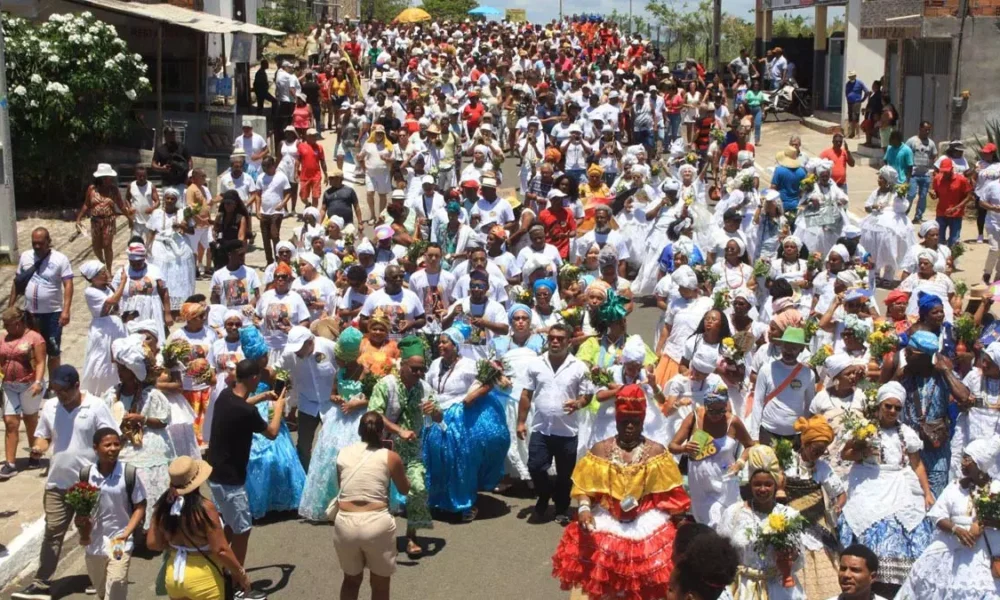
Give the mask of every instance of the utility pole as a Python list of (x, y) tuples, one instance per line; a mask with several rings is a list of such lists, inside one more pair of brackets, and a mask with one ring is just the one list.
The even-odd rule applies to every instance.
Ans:
[(629, 0), (629, 11), (628, 30), (628, 34), (631, 35), (632, 33), (632, 18), (633, 11), (632, 0)]
[(0, 153), (3, 157), (0, 161), (0, 253), (8, 263), (15, 263), (18, 259), (17, 236), (11, 138), (10, 134), (9, 103), (7, 89), (5, 55), (5, 33), (0, 26)]
[(713, 69), (716, 73), (720, 73), (721, 63), (721, 33), (722, 13), (721, 0), (713, 0), (713, 36), (712, 59)]
[(559, 21), (562, 22), (563, 18), (563, 0), (559, 0)]

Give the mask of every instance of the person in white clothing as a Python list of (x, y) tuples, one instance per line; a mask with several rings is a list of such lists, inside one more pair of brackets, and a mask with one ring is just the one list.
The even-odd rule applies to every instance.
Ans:
[(265, 257), (268, 265), (274, 262), (274, 255), (276, 251), (276, 245), (281, 241), (280, 232), (282, 219), (286, 213), (286, 209), (291, 198), (291, 184), (284, 172), (278, 170), (276, 162), (273, 157), (266, 157), (262, 164), (263, 172), (258, 176), (256, 184), (257, 188), (253, 204), (256, 215), (260, 221), (261, 236), (265, 251)]
[(132, 235), (144, 237), (148, 229), (146, 225), (153, 211), (159, 207), (160, 200), (157, 188), (148, 179), (148, 174), (146, 166), (140, 164), (135, 166), (135, 180), (130, 183), (127, 191), (125, 201), (133, 209)]
[(234, 140), (234, 149), (242, 149), (245, 155), (247, 161), (246, 170), (252, 177), (256, 177), (260, 170), (262, 161), (265, 157), (269, 155), (269, 150), (265, 138), (253, 131), (253, 121), (248, 117), (244, 117), (242, 123), (242, 134)]
[(773, 361), (762, 367), (758, 375), (754, 392), (754, 405), (762, 407), (761, 425), (758, 441), (762, 444), (769, 445), (774, 438), (796, 438), (795, 421), (800, 417), (806, 416), (812, 400), (816, 393), (815, 378), (813, 371), (807, 366), (799, 362), (798, 358), (805, 347), (805, 333), (803, 329), (795, 327), (787, 327), (779, 341), (781, 345), (781, 359)]

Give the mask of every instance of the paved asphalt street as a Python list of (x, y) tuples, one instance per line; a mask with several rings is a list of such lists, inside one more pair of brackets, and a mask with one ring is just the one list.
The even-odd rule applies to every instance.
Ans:
[[(415, 561), (400, 553), (397, 572), (392, 581), (392, 598), (399, 600), (491, 599), (544, 600), (567, 597), (551, 574), (551, 558), (563, 530), (555, 521), (531, 526), (525, 521), (534, 501), (515, 492), (510, 495), (480, 494), (478, 520), (465, 525), (456, 520), (435, 520), (434, 529), (424, 534), (425, 556)], [(270, 599), (325, 600), (338, 597), (342, 575), (334, 548), (330, 526), (306, 523), (293, 513), (274, 515), (254, 527), (246, 566), (257, 588), (267, 592)], [(74, 537), (68, 540), (55, 579), (55, 598), (85, 599), (84, 589), (89, 585), (82, 549)], [(144, 600), (155, 598), (155, 584), (164, 560), (158, 555), (141, 553), (131, 559), (129, 597)], [(629, 319), (630, 332), (640, 334), (651, 345), (658, 311), (654, 307), (638, 307)], [(504, 180), (517, 182), (516, 160), (508, 159), (504, 164)], [(264, 254), (259, 249), (249, 254), (247, 263), (263, 272)], [(405, 519), (397, 519), (399, 550), (404, 550)], [(286, 240), (296, 223), (294, 219), (286, 219), (281, 231)], [(328, 156), (332, 156), (332, 134), (322, 141)], [(17, 587), (10, 586), (0, 593), (0, 599), (6, 600)], [(367, 219), (363, 186), (356, 186)], [(365, 583), (360, 598), (370, 597)], [(198, 291), (207, 285), (200, 281)], [(447, 514), (434, 516), (449, 519)]]

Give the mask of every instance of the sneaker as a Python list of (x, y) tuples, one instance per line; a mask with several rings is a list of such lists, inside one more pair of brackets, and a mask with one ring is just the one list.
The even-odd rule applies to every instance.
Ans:
[(234, 600), (266, 600), (267, 596), (264, 592), (257, 590), (252, 590), (245, 592), (241, 590), (235, 591), (234, 596)]
[(85, 596), (86, 595), (96, 595), (96, 588), (93, 586), (87, 586), (84, 591)]
[(568, 514), (564, 512), (565, 513), (560, 513), (555, 516), (555, 521), (561, 526), (565, 526), (569, 525), (572, 520)]
[(984, 237), (980, 235), (979, 237), (978, 235), (976, 242), (982, 244), (980, 243), (984, 243)]
[(51, 600), (52, 596), (50, 590), (46, 588), (43, 588), (33, 583), (21, 591), (13, 593), (10, 598), (13, 600)]
[(27, 465), (27, 470), (35, 470), (41, 468), (41, 462), (40, 458), (36, 457), (29, 457)]
[(916, 217), (912, 220), (912, 224), (917, 225), (921, 224), (922, 222), (922, 218), (918, 217)]
[(13, 477), (18, 473), (17, 469), (13, 467), (10, 463), (5, 462), (1, 468), (0, 466), (0, 480), (7, 480)]

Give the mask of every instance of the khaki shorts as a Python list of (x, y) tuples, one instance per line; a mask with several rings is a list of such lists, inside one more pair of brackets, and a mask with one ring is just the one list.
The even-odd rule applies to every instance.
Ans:
[(396, 571), (396, 527), (394, 519), (387, 510), (360, 512), (348, 512), (341, 510), (337, 515), (334, 525), (334, 544), (342, 570), (348, 576), (361, 575), (366, 567), (376, 576), (389, 577)]

